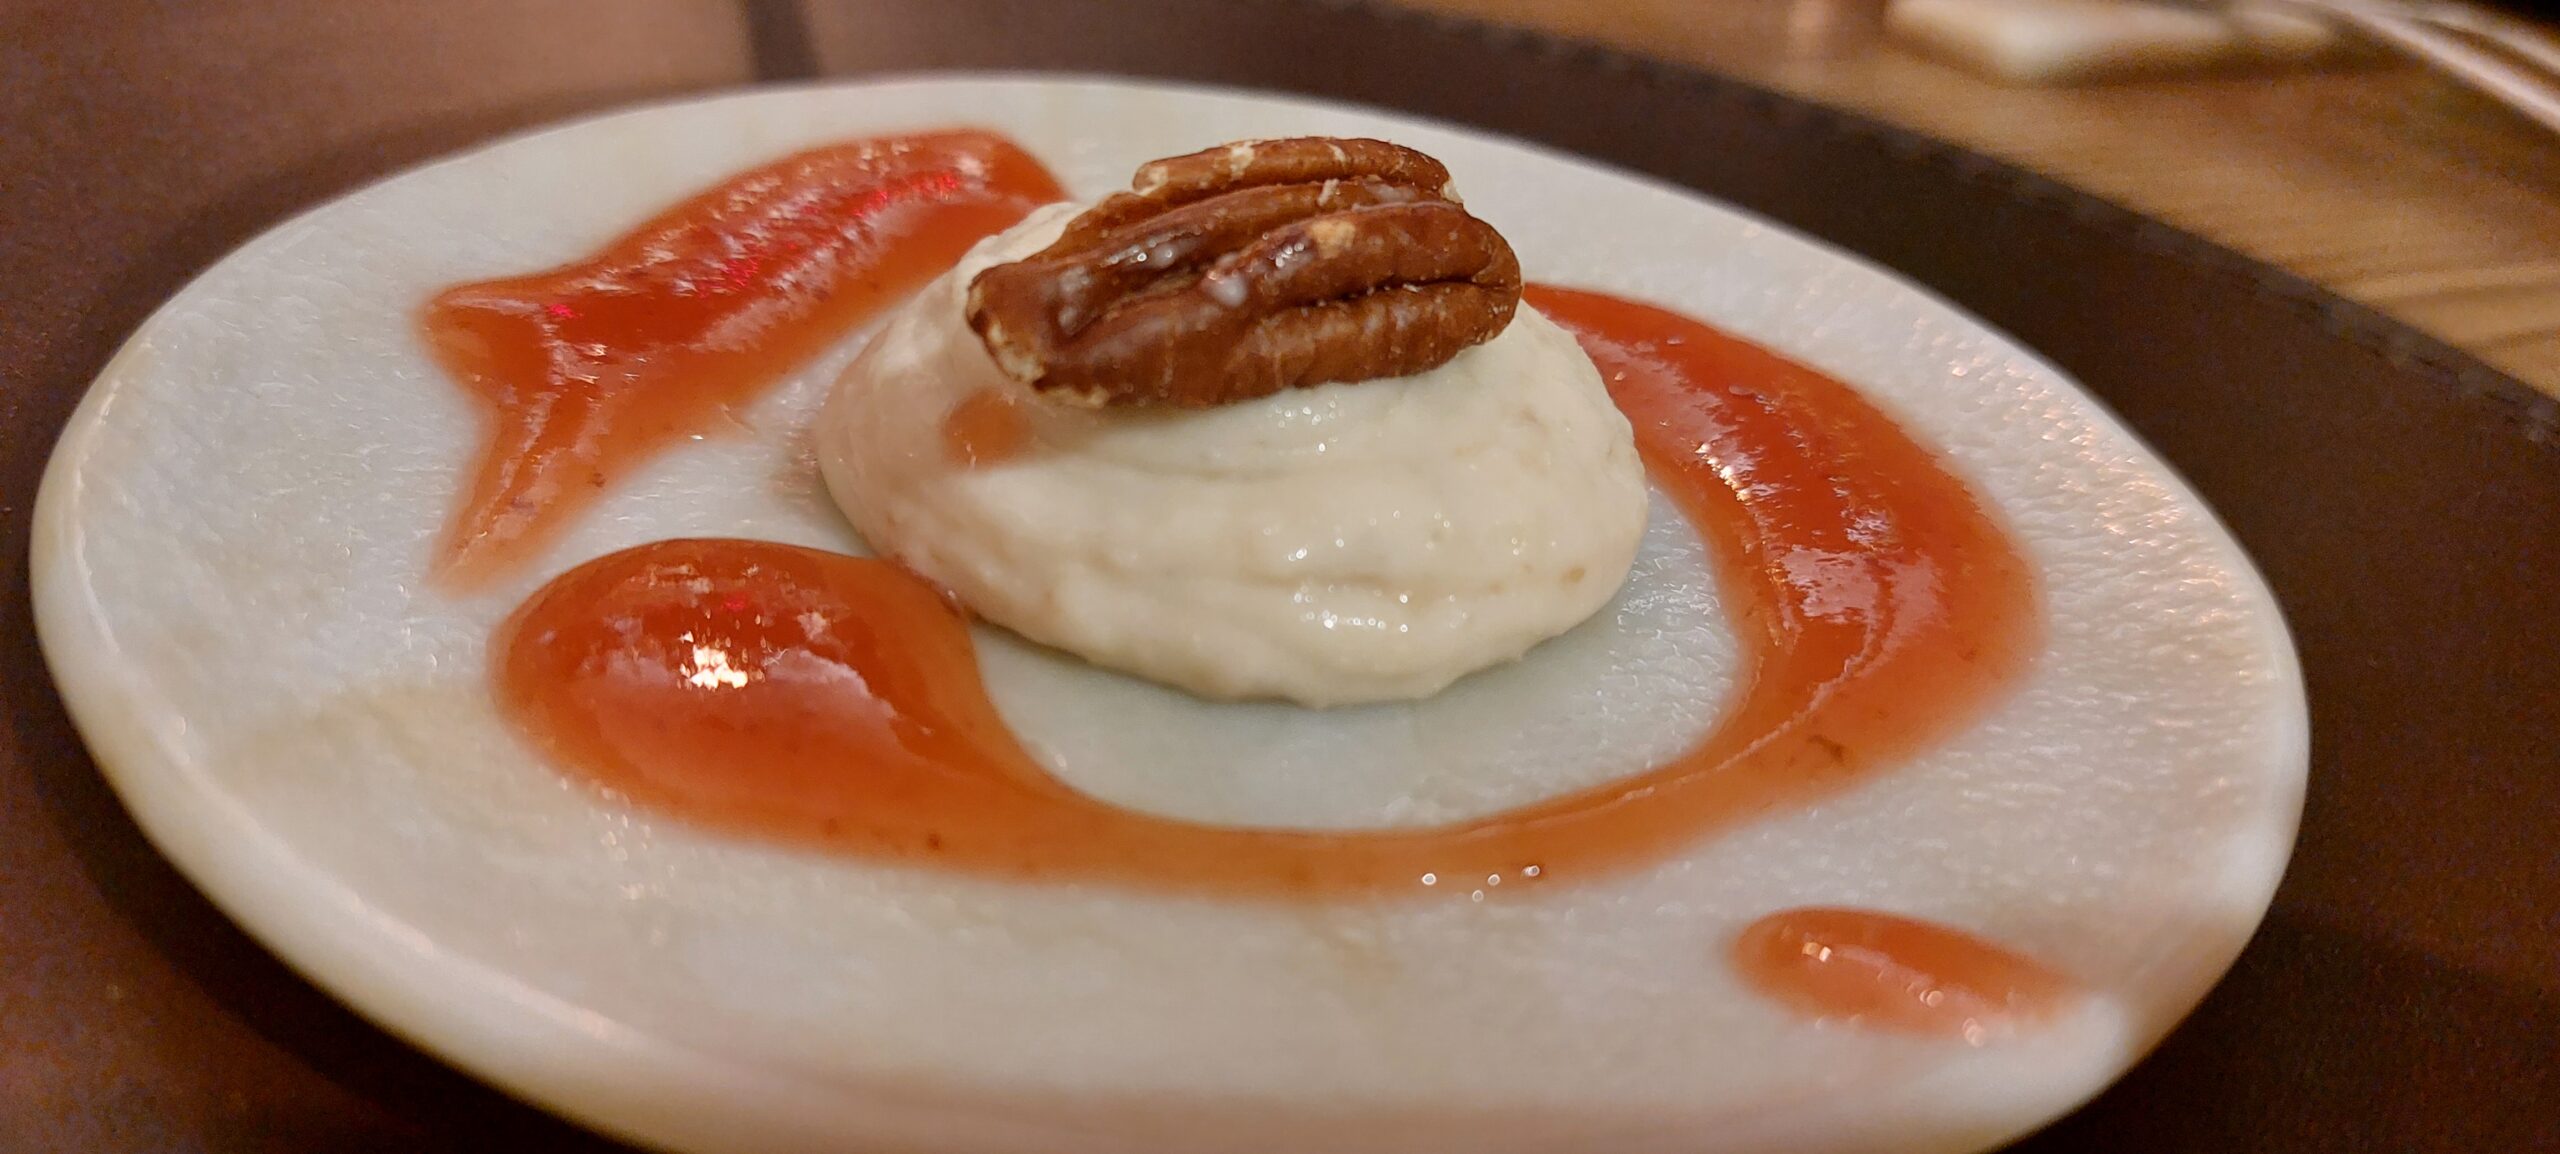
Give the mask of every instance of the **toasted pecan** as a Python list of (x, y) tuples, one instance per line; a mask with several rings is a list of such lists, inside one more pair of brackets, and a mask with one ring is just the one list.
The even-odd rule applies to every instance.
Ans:
[(1458, 204), (1443, 166), (1417, 151), (1375, 140), (1296, 139), (1238, 143), (1141, 167), (1130, 192), (1115, 194), (1072, 220), (1053, 245), (1025, 259), (984, 270), (969, 286), (968, 319), (1003, 372), (1043, 394), (1086, 405), (1214, 406), (1328, 382), (1403, 376), (1433, 368), (1503, 330), (1517, 307), (1521, 277), (1515, 257), (1501, 235)]

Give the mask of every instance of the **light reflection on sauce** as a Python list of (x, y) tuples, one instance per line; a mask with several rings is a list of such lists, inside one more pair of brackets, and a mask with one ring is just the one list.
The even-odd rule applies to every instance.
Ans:
[(1339, 832), (1206, 826), (1119, 808), (1069, 789), (1027, 755), (987, 699), (963, 617), (914, 576), (883, 562), (753, 541), (671, 541), (642, 546), (583, 564), (532, 596), (493, 646), (496, 692), (514, 723), (571, 771), (650, 807), (714, 826), (864, 857), (1001, 877), (1253, 896), (1509, 893), (1651, 863), (1726, 826), (1841, 790), (1969, 724), (2020, 671), (2038, 636), (2029, 570), (1961, 482), (1846, 385), (1673, 313), (1596, 294), (1534, 287), (1527, 299), (1582, 338), (1627, 414), (1653, 473), (1716, 549), (1743, 653), (1738, 703), (1697, 745), (1665, 763), (1592, 788), (1441, 828)]
[(544, 546), (618, 477), (659, 450), (717, 423), (867, 316), (948, 267), (974, 242), (1063, 194), (1039, 162), (1008, 141), (985, 132), (953, 131), (867, 140), (807, 151), (747, 172), (665, 211), (586, 260), (549, 272), (458, 286), (437, 295), (421, 318), (425, 337), (440, 363), (485, 410), (487, 441), (434, 562), (439, 580), (464, 589), (497, 577)]
[(1955, 1038), (1980, 1046), (2006, 1027), (2045, 1020), (2076, 992), (2073, 982), (2042, 964), (1970, 934), (1933, 923), (1869, 910), (1834, 908), (1803, 908), (1767, 915), (1743, 931), (1732, 945), (1732, 961), (1750, 984), (1764, 994), (1811, 1017), (1845, 1020), (1863, 1027)]

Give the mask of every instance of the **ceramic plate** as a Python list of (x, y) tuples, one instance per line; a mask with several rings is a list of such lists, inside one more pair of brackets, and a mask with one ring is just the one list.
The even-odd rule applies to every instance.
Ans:
[[(308, 976), (397, 1033), (527, 1097), (613, 1132), (681, 1150), (1226, 1151), (1953, 1150), (1991, 1145), (2072, 1107), (2134, 1062), (2224, 971), (2264, 911), (2292, 842), (2306, 767), (2302, 688), (2278, 615), (2245, 559), (2187, 487), (2070, 381), (1979, 322), (1855, 259), (1696, 196), (1527, 146), (1368, 109), (1193, 88), (1053, 79), (935, 78), (742, 94), (622, 113), (520, 137), (394, 178), (291, 220), (215, 266), (154, 315), (101, 376), (62, 439), (39, 501), (33, 574), (42, 639), (66, 698), (101, 765), (151, 838), (228, 912)], [(767, 846), (633, 811), (566, 780), (502, 727), (484, 683), (485, 639), (524, 592), (577, 561), (659, 537), (730, 534), (859, 551), (819, 484), (801, 429), (859, 332), (721, 430), (656, 460), (510, 587), (454, 599), (421, 581), (477, 432), (474, 413), (424, 354), (412, 318), (436, 288), (573, 259), (690, 192), (784, 152), (839, 138), (958, 123), (1011, 133), (1088, 197), (1122, 185), (1138, 162), (1239, 137), (1312, 133), (1386, 136), (1440, 156), (1538, 279), (1600, 288), (1677, 308), (1832, 372), (1876, 399), (1999, 510), (2043, 581), (2048, 639), (2022, 683), (1973, 728), (1847, 793), (1720, 833), (1649, 869), (1497, 899), (1229, 903), (1081, 885), (1011, 886)], [(1324, 712), (1201, 703), (981, 633), (992, 692), (1032, 749), (1078, 787), (1134, 807), (1233, 823), (1340, 827), (1446, 822), (1632, 771), (1698, 734), (1736, 661), (1698, 538), (1659, 501), (1643, 560), (1616, 604), (1560, 641), (1418, 706)], [(1748, 991), (1724, 960), (1736, 931), (1770, 910), (1812, 904), (1870, 906), (1949, 923), (2045, 960), (2090, 991), (2069, 1015), (1981, 1046), (1803, 1019)]]

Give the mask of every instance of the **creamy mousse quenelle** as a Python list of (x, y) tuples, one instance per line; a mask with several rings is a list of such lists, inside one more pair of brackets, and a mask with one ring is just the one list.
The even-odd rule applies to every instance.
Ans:
[(1631, 430), (1573, 337), (1519, 302), (1519, 268), (1503, 238), (1460, 207), (1438, 162), (1377, 141), (1301, 139), (1237, 144), (1144, 166), (1133, 187), (1088, 209), (1057, 205), (986, 241), (897, 312), (837, 385), (818, 426), (820, 459), (833, 497), (873, 547), (948, 588), (986, 619), (1098, 663), (1217, 698), (1279, 698), (1320, 706), (1423, 697), (1571, 628), (1608, 602), (1631, 568), (1648, 508)]

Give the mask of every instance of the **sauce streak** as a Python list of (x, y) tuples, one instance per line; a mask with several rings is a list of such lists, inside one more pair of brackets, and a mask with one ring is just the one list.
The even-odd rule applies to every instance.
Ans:
[(515, 724), (572, 771), (646, 805), (714, 825), (883, 861), (925, 863), (986, 876), (1115, 883), (1169, 890), (1282, 897), (1477, 889), (1584, 877), (1649, 862), (1751, 816), (1836, 792), (1969, 723), (2022, 667), (2038, 633), (2029, 569), (1960, 481), (1846, 385), (1673, 313), (1592, 293), (1534, 287), (1528, 299), (1581, 337), (1608, 381), (1653, 471), (1717, 550), (1744, 657), (1739, 702), (1695, 747), (1659, 766), (1595, 787), (1447, 827), (1346, 832), (1208, 826), (1122, 809), (1073, 791), (1024, 752), (986, 696), (963, 617), (914, 576), (882, 562), (752, 541), (668, 541), (585, 563), (533, 595), (503, 629), (494, 647), (496, 692)]
[(1804, 908), (1770, 914), (1746, 928), (1733, 944), (1733, 960), (1747, 981), (1763, 993), (1810, 1016), (1844, 1019), (1889, 1031), (1955, 1037), (1980, 1046), (2003, 1026), (2045, 1019), (2074, 994), (2074, 983), (2042, 964), (1965, 932), (1933, 923), (1864, 909)]
[(747, 172), (667, 210), (583, 261), (544, 273), (457, 286), (436, 296), (421, 321), (436, 359), (484, 408), (488, 439), (434, 563), (439, 580), (464, 589), (492, 580), (546, 545), (614, 480), (648, 457), (753, 398), (871, 313), (948, 268), (970, 245), (1064, 194), (1048, 172), (1016, 145), (986, 132), (950, 131), (861, 141), (807, 151)]

